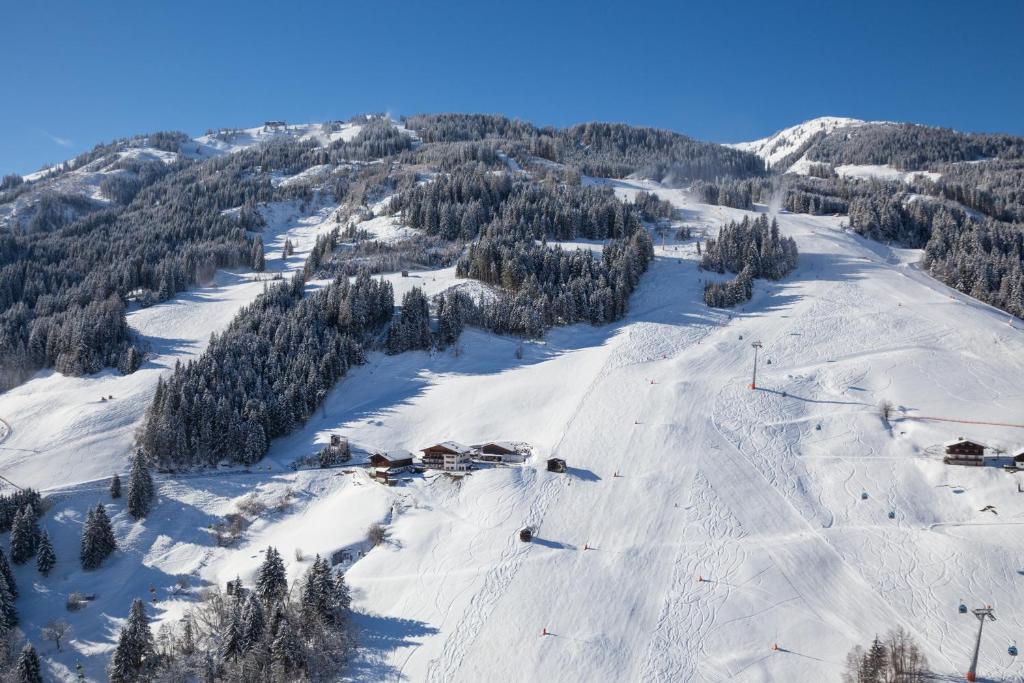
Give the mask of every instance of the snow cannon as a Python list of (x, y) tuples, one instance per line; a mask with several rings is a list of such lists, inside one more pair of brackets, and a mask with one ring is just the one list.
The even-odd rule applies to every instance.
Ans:
[(1008, 654), (1013, 657), (1016, 657), (1018, 654), (1018, 650), (1016, 645), (1015, 644), (1011, 644), (1008, 648)]

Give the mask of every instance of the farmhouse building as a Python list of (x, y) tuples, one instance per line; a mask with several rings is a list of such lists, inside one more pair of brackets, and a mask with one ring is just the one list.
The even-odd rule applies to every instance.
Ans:
[(371, 475), (377, 481), (389, 486), (394, 486), (398, 484), (400, 477), (411, 470), (413, 465), (413, 456), (409, 451), (396, 451), (378, 452), (371, 454), (369, 461), (372, 468)]
[(515, 448), (515, 445), (509, 442), (490, 442), (474, 447), (477, 452), (477, 456), (479, 460), (487, 462), (520, 462), (524, 459), (523, 455)]
[(451, 472), (464, 472), (470, 470), (472, 451), (469, 447), (454, 441), (445, 441), (422, 450), (422, 465), (428, 469), (436, 469)]
[(981, 444), (965, 439), (961, 438), (945, 443), (945, 455), (943, 459), (945, 464), (972, 466), (982, 466), (984, 463), (984, 458), (985, 446)]

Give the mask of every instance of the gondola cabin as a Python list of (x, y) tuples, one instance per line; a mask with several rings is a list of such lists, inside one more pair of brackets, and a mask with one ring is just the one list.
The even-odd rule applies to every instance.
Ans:
[(550, 458), (547, 462), (547, 472), (565, 473), (567, 469), (566, 463), (564, 459), (556, 458)]

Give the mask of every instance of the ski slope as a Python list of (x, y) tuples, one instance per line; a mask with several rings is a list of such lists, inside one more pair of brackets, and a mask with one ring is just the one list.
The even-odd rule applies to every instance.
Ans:
[[(987, 626), (979, 670), (993, 680), (1014, 680), (1024, 673), (1005, 647), (1024, 633), (1023, 495), (1013, 475), (994, 469), (943, 466), (934, 446), (959, 435), (1007, 449), (1024, 445), (1024, 429), (913, 420), (914, 414), (1024, 424), (1024, 324), (936, 283), (912, 265), (919, 254), (882, 247), (840, 229), (840, 218), (783, 214), (780, 229), (798, 241), (799, 267), (780, 283), (757, 281), (753, 300), (731, 312), (706, 308), (694, 241), (662, 240), (623, 321), (603, 327), (579, 326), (552, 330), (544, 341), (524, 343), (469, 329), (455, 352), (376, 355), (338, 384), (306, 427), (272, 444), (269, 456), (256, 470), (160, 479), (160, 500), (149, 519), (136, 523), (111, 504), (122, 551), (98, 572), (83, 574), (75, 561), (81, 519), (103, 493), (104, 482), (88, 483), (120, 468), (156, 377), (180, 359), (199, 352), (210, 331), (221, 328), (258, 285), (229, 282), (132, 315), (130, 323), (160, 342), (161, 353), (138, 374), (77, 379), (45, 374), (0, 397), (0, 413), (12, 430), (2, 446), (42, 450), (37, 455), (1, 450), (0, 467), (35, 485), (61, 490), (44, 524), (54, 534), (60, 565), (46, 582), (25, 566), (17, 569), (24, 626), (32, 637), (54, 615), (71, 619), (76, 632), (63, 653), (43, 648), (51, 674), (70, 673), (78, 659), (97, 680), (132, 596), (160, 595), (151, 613), (173, 624), (199, 587), (252, 576), (266, 544), (277, 545), (295, 579), (317, 552), (366, 551), (347, 570), (363, 647), (350, 675), (357, 681), (835, 681), (850, 647), (900, 624), (916, 637), (937, 672), (952, 676), (965, 669), (976, 624), (956, 612), (957, 602), (993, 605), (1000, 620)], [(334, 431), (350, 436), (359, 460), (371, 449), (419, 449), (443, 440), (529, 442), (535, 455), (523, 466), (485, 468), (459, 479), (432, 474), (389, 489), (372, 482), (361, 469), (293, 473), (285, 467), (295, 458), (315, 451)], [(678, 206), (686, 224), (707, 235), (749, 212), (694, 203), (685, 193), (646, 182), (595, 180), (625, 197), (651, 190)], [(250, 494), (272, 504), (289, 496), (288, 509), (259, 517), (236, 547), (218, 548), (205, 528)], [(397, 288), (425, 283), (432, 293), (461, 283), (447, 269), (391, 277)], [(65, 594), (82, 589), (97, 591), (97, 602), (71, 616), (62, 609)], [(314, 239), (321, 222), (277, 221), (283, 234)], [(387, 525), (389, 542), (370, 550), (362, 539), (373, 521)], [(749, 389), (753, 339), (763, 342), (757, 391)], [(554, 455), (568, 460), (568, 474), (546, 473), (543, 460)], [(888, 426), (875, 406), (886, 398), (900, 409)], [(537, 529), (534, 543), (520, 543), (516, 532), (526, 525)], [(114, 402), (89, 403), (111, 392)]]

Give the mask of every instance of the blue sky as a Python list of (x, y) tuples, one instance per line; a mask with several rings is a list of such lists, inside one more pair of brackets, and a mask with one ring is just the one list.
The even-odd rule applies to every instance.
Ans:
[(135, 133), (173, 129), (198, 134), (211, 127), (255, 125), (270, 117), (296, 122), (343, 118), (362, 112), (482, 111), (502, 113), (544, 124), (564, 125), (589, 120), (608, 120), (664, 127), (716, 142), (753, 139), (817, 115), (836, 115), (919, 122), (970, 130), (1024, 133), (1024, 2), (1013, 0), (980, 2), (763, 2), (602, 2), (413, 2), (365, 0), (358, 2), (91, 2), (5, 2), (0, 74), (0, 172), (26, 172), (93, 147), (95, 143)]

